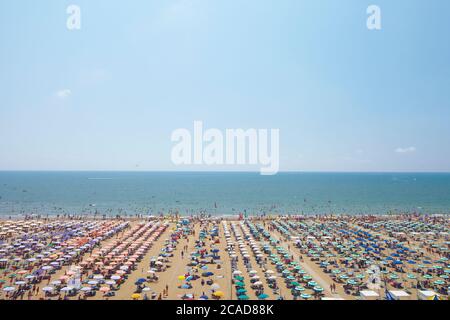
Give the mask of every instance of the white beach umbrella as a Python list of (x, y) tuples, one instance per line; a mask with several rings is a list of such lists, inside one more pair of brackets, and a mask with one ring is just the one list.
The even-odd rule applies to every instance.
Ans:
[(42, 291), (49, 292), (54, 290), (55, 288), (51, 286), (47, 286), (43, 288), (42, 287)]
[(215, 283), (211, 285), (211, 289), (216, 290), (220, 289), (220, 285), (216, 283)]
[(93, 290), (92, 287), (86, 286), (87, 287), (83, 287), (79, 290), (81, 291), (88, 292), (88, 291), (92, 291)]

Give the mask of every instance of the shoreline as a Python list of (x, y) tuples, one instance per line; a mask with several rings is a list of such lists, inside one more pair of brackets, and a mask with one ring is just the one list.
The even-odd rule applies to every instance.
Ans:
[(350, 213), (346, 214), (342, 213), (316, 214), (249, 214), (245, 215), (235, 214), (171, 214), (149, 215), (140, 214), (130, 215), (87, 215), (83, 214), (75, 215), (45, 214), (40, 215), (36, 214), (24, 215), (22, 214), (0, 215), (0, 221), (9, 220), (16, 220), (20, 219), (25, 220), (65, 220), (63, 219), (72, 220), (144, 220), (149, 221), (153, 220), (176, 219), (180, 219), (184, 218), (191, 219), (203, 219), (214, 220), (218, 219), (229, 220), (237, 220), (241, 219), (258, 220), (289, 219), (318, 218), (330, 218), (375, 217), (388, 218), (411, 217), (449, 217), (450, 213), (406, 213), (386, 213), (380, 214)]

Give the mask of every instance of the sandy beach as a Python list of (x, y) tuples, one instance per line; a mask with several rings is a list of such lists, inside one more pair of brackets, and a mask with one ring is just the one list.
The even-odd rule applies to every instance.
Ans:
[(428, 299), (449, 299), (450, 255), (449, 218), (445, 216), (391, 215), (387, 216), (343, 216), (294, 216), (256, 217), (241, 219), (234, 217), (207, 218), (203, 217), (174, 217), (119, 219), (95, 219), (91, 218), (0, 220), (0, 299), (37, 300), (68, 300), (89, 299), (116, 300), (209, 300), (265, 300), (362, 299), (366, 300), (385, 299), (405, 300)]

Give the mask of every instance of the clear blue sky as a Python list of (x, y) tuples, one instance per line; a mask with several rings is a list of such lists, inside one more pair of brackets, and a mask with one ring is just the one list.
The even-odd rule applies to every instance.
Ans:
[[(319, 0), (244, 0), (153, 0), (113, 1), (109, 0), (33, 1), (1, 0), (0, 6), (0, 170), (175, 170), (170, 159), (172, 130), (183, 127), (191, 129), (194, 120), (202, 120), (207, 128), (280, 128), (280, 170), (321, 171), (450, 171), (450, 2), (442, 0)], [(366, 27), (366, 7), (371, 4), (380, 5), (382, 12), (382, 31), (369, 31)], [(66, 8), (70, 3), (81, 6), (81, 31), (66, 30)]]

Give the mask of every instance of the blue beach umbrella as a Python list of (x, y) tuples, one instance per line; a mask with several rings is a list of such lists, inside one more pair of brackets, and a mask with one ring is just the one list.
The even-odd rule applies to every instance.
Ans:
[(260, 295), (259, 294), (258, 299), (259, 299), (263, 300), (268, 298), (269, 296), (266, 294), (264, 293)]

